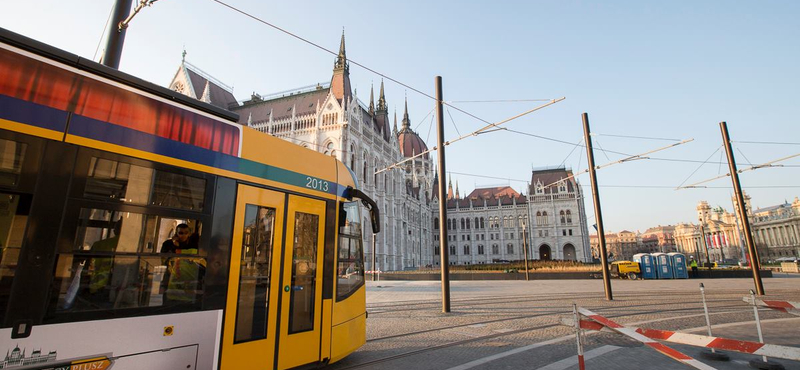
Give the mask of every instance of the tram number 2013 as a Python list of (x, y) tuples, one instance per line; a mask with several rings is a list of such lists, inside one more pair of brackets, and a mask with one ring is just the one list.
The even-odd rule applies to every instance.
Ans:
[(306, 177), (306, 187), (312, 189), (327, 192), (329, 188), (329, 184), (328, 181), (321, 180), (316, 178), (308, 177)]

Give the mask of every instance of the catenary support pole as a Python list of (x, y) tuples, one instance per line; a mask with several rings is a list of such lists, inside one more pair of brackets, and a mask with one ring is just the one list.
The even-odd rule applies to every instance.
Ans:
[(729, 167), (730, 175), (733, 184), (733, 188), (738, 204), (738, 216), (741, 221), (747, 247), (750, 257), (750, 264), (757, 294), (761, 296), (765, 294), (760, 273), (760, 263), (756, 247), (753, 238), (747, 213), (746, 206), (738, 175), (735, 159), (733, 154), (726, 122), (719, 123), (723, 139), (723, 145), (726, 151)]
[(707, 262), (706, 261), (706, 266), (708, 270), (711, 270), (712, 266), (710, 260), (710, 255), (704, 230), (704, 227), (705, 219), (703, 216), (700, 221), (701, 235), (702, 242), (705, 249), (705, 253)]
[(587, 113), (583, 113), (582, 116), (587, 154), (588, 163), (590, 176), (597, 228), (603, 279), (605, 294), (607, 300), (613, 300), (613, 297), (608, 266), (607, 255), (604, 231), (600, 201), (595, 168), (595, 164), (590, 133), (589, 121)]
[(441, 76), (435, 76), (435, 83), (436, 110), (437, 124), (437, 147), (438, 167), (439, 171), (438, 178), (439, 210), (439, 238), (442, 303), (442, 313), (450, 313), (450, 296), (448, 244), (447, 239), (448, 235), (446, 227), (447, 213), (447, 194), (445, 180), (447, 174), (445, 164), (444, 128), (442, 88), (442, 80)]
[(115, 69), (119, 68), (120, 61), (126, 32), (125, 28), (120, 28), (120, 23), (128, 17), (132, 6), (132, 0), (116, 0), (112, 14), (112, 18), (108, 24), (108, 28), (106, 32), (107, 36), (105, 48), (101, 62), (102, 64)]

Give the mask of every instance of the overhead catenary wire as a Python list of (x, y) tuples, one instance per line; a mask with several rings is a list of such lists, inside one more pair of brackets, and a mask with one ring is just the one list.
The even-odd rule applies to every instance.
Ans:
[[(650, 154), (668, 149), (694, 141), (694, 139), (686, 139), (679, 142), (645, 152), (640, 154), (632, 155), (622, 159), (601, 165), (595, 166), (596, 171), (597, 170), (618, 164), (619, 164), (636, 160), (648, 159), (647, 155)], [(575, 173), (565, 178), (546, 185), (543, 187), (546, 188), (558, 184), (558, 183), (568, 179), (573, 178), (581, 174), (589, 172), (589, 169), (588, 169)]]
[(610, 134), (596, 133), (590, 133), (590, 136), (604, 136), (608, 137), (627, 138), (635, 139), (652, 140), (675, 141), (681, 141), (681, 139), (670, 138), (656, 137), (637, 136), (629, 135)]
[(696, 168), (678, 187), (680, 187), (688, 181), (703, 165), (707, 163), (709, 159), (717, 153), (721, 148), (721, 146), (718, 146), (712, 154), (707, 157), (705, 161), (703, 161), (701, 165)]
[[(447, 146), (471, 136), (476, 136), (491, 128), (493, 128), (524, 116), (544, 108), (562, 101), (566, 99), (564, 96), (560, 98), (551, 100), (547, 103), (495, 123), (491, 123), (477, 130), (449, 141), (444, 142), (443, 146)], [(423, 151), (394, 164), (384, 168), (375, 172), (377, 174), (399, 166), (406, 162), (413, 160), (432, 151), (439, 149), (435, 145), (433, 148)]]
[(430, 115), (433, 113), (436, 107), (435, 106), (422, 118), (414, 129), (416, 131), (418, 130), (421, 125), (428, 117)]
[[(737, 173), (741, 173), (758, 169), (772, 167), (778, 167), (782, 165), (774, 166), (772, 164), (794, 158), (800, 157), (800, 153), (784, 157), (771, 161), (736, 171)], [(685, 186), (679, 186), (676, 190), (695, 187), (698, 185), (710, 182), (718, 179), (728, 177), (732, 175), (729, 173), (725, 173), (727, 174), (722, 175), (695, 183)]]
[(461, 134), (451, 114), (450, 113), (449, 109), (445, 109), (446, 112), (450, 118), (451, 121), (454, 127), (455, 128), (458, 135), (461, 136)]
[(552, 99), (506, 99), (504, 100), (472, 100), (450, 101), (445, 101), (445, 103), (500, 103), (523, 102), (546, 102)]
[(761, 141), (731, 141), (731, 143), (755, 144), (774, 145), (800, 145), (800, 142), (783, 142)]
[(95, 60), (99, 51), (100, 47), (105, 36), (105, 32), (107, 28), (111, 18), (114, 12), (114, 6), (112, 6), (105, 24), (101, 33), (101, 36), (99, 40), (94, 54), (92, 60)]
[[(269, 22), (238, 8), (226, 3), (221, 0), (211, 0), (233, 11), (243, 15), (265, 25), (294, 38), (332, 55), (337, 57), (338, 53), (331, 50)], [(360, 67), (370, 72), (386, 79), (432, 100), (438, 100), (433, 96), (387, 75), (351, 59), (347, 59), (349, 63)], [(458, 111), (484, 123), (490, 124), (490, 122), (458, 107), (443, 101), (442, 103)]]
[[(682, 163), (720, 164), (727, 165), (727, 162), (710, 161), (706, 160), (702, 161), (689, 159), (671, 158), (649, 157), (648, 160)], [(567, 141), (543, 136), (520, 131), (503, 127), (497, 129), (532, 137), (538, 138), (544, 140), (560, 143), (567, 145), (574, 146), (575, 144)], [(618, 155), (630, 156), (632, 154), (612, 150), (608, 150), (597, 148), (595, 150)], [(785, 165), (782, 167), (800, 167), (800, 165)], [(579, 148), (585, 148), (585, 145), (579, 144)]]
[[(635, 184), (600, 184), (599, 187), (614, 188), (652, 189), (665, 189), (674, 190), (676, 186), (664, 185), (649, 185), (643, 184), (639, 185)], [(506, 180), (511, 182), (515, 182), (528, 184), (530, 180), (525, 180), (506, 177), (490, 176), (454, 171), (447, 171), (448, 174), (479, 178), (483, 178), (497, 180)], [(748, 186), (745, 188), (754, 189), (786, 188), (800, 188), (800, 184), (796, 185), (778, 185)], [(697, 187), (693, 189), (728, 189), (731, 187), (725, 186), (706, 186), (702, 187)], [(581, 187), (589, 187), (592, 185), (586, 184), (582, 184)]]
[(563, 166), (569, 158), (574, 152), (579, 146), (580, 148), (580, 142), (584, 140), (583, 139), (579, 139), (579, 141), (574, 145), (572, 149), (569, 153), (560, 164), (559, 167)]

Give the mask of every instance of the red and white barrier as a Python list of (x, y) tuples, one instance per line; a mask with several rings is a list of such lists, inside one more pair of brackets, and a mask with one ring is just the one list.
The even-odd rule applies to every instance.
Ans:
[(590, 318), (608, 328), (618, 333), (625, 335), (646, 345), (669, 357), (698, 369), (709, 370), (713, 370), (714, 368), (676, 350), (666, 346), (657, 341), (646, 336), (639, 332), (637, 328), (632, 328), (626, 327), (584, 308), (578, 308), (579, 313)]
[[(653, 340), (659, 340), (668, 342), (728, 351), (800, 361), (800, 348), (746, 341), (676, 332), (672, 331), (648, 329), (632, 327), (624, 328)], [(593, 321), (581, 320), (580, 327), (587, 330), (608, 331), (618, 331), (610, 326), (606, 326), (602, 321)], [(572, 320), (566, 320), (562, 319), (562, 323), (566, 325), (573, 326)], [(595, 320), (593, 316), (587, 314), (585, 315)], [(601, 318), (603, 316), (595, 315)], [(609, 319), (604, 320), (611, 322)]]
[(755, 301), (755, 305), (760, 307), (764, 307), (788, 313), (793, 315), (800, 316), (800, 303), (796, 302), (781, 301), (771, 300), (763, 300), (755, 299), (748, 296), (743, 298), (743, 301), (748, 303), (752, 305)]

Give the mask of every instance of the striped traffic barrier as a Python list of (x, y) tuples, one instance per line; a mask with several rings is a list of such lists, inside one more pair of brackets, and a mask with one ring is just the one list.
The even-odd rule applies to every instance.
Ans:
[(743, 301), (756, 306), (769, 308), (794, 315), (800, 316), (800, 302), (794, 302), (771, 300), (764, 300), (756, 299), (747, 295), (746, 297), (743, 297)]
[(657, 341), (639, 332), (640, 329), (626, 327), (584, 308), (578, 307), (579, 313), (590, 318), (596, 322), (620, 334), (627, 336), (644, 344), (673, 359), (698, 369), (710, 370), (715, 368), (701, 362), (679, 351), (664, 345)]
[[(800, 361), (800, 348), (746, 341), (676, 332), (672, 331), (650, 329), (631, 327), (622, 327), (653, 340), (660, 340), (673, 343), (730, 351), (761, 356), (767, 356), (792, 360)], [(592, 316), (585, 313), (590, 311), (586, 310), (580, 312), (596, 321), (580, 320), (580, 329), (600, 331), (619, 332), (619, 331), (610, 326), (605, 325), (602, 321), (598, 321)], [(562, 318), (562, 324), (569, 326), (575, 326), (574, 321), (568, 318)], [(604, 320), (611, 322), (609, 319)]]

